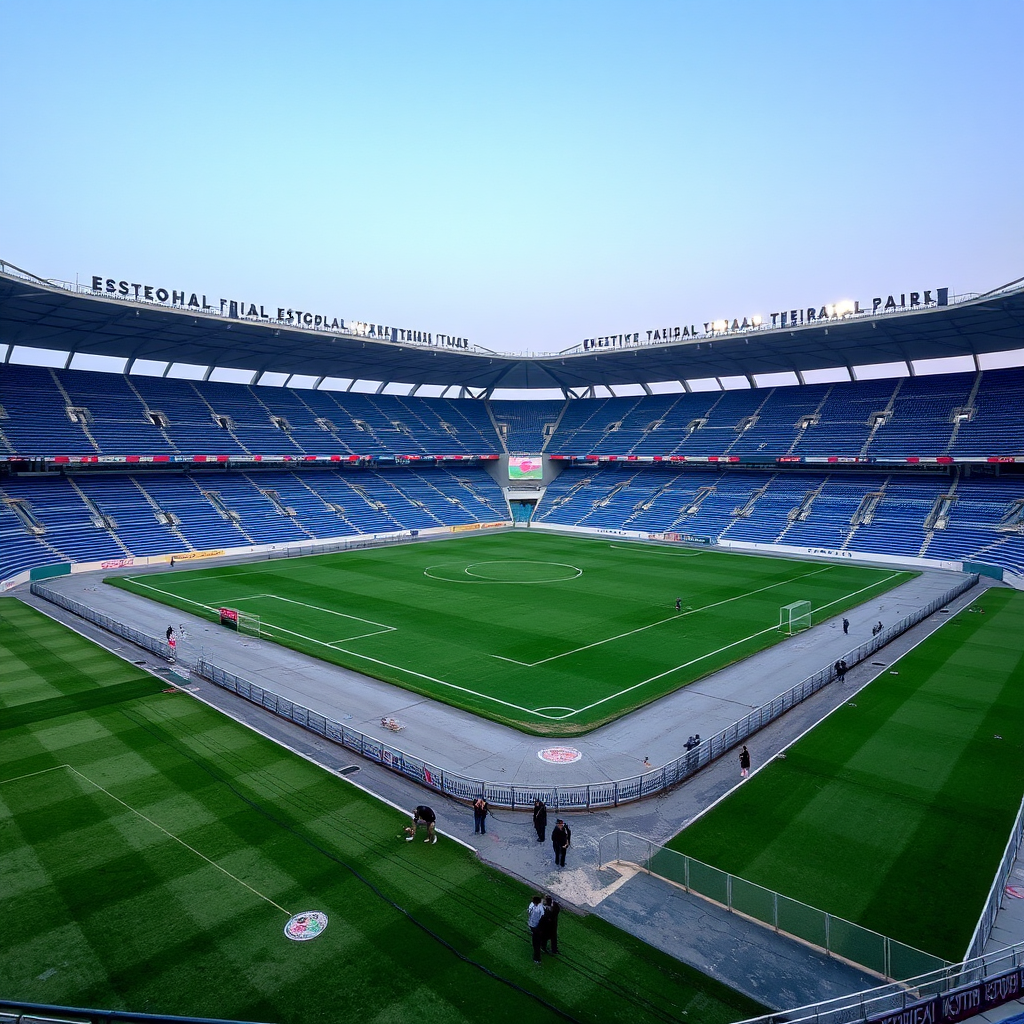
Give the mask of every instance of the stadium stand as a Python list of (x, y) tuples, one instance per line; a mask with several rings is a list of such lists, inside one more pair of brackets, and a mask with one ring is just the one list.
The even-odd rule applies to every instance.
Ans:
[[(477, 458), (506, 451), (558, 455), (565, 470), (551, 482), (537, 508), (517, 507), (516, 520), (596, 529), (686, 533), (718, 539), (988, 563), (1018, 572), (1024, 568), (1024, 479), (999, 473), (999, 460), (1024, 456), (1024, 369), (714, 392), (548, 401), (445, 399), (232, 384), (6, 364), (0, 367), (0, 541), (1, 577), (43, 565), (350, 537), (374, 533), (509, 520), (511, 513), (500, 483)], [(456, 471), (436, 460), (463, 458)]]

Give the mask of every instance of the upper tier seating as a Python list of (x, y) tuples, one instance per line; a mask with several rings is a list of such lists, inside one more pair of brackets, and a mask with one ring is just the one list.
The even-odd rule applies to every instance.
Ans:
[[(0, 365), (0, 454), (34, 457), (113, 455), (221, 456), (386, 455), (477, 455), (501, 453), (574, 455), (723, 456), (770, 460), (784, 456), (884, 458), (1024, 456), (1024, 369), (818, 385), (554, 402), (456, 400), (256, 386), (11, 365)], [(495, 429), (495, 422), (506, 434), (504, 446)]]

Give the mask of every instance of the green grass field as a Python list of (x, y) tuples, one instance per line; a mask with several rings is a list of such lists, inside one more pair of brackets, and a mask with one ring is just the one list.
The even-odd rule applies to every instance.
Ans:
[(963, 957), (1003, 852), (1024, 791), (1024, 649), (1021, 642), (1024, 593), (992, 589), (976, 600), (985, 613), (963, 611), (787, 751), (672, 841), (672, 849), (954, 962)]
[[(435, 846), (399, 841), (407, 817), (338, 779), (109, 654), (11, 598), (0, 599), (0, 935), (0, 997), (22, 1001), (278, 1022), (514, 1022), (563, 1019), (630, 1024), (686, 1019), (714, 1024), (757, 1015), (762, 1008), (595, 918), (562, 915), (560, 956), (533, 967), (524, 916), (530, 889), (482, 865), (470, 851), (442, 837)], [(324, 910), (331, 923), (314, 942), (291, 943), (282, 932), (290, 913)], [(441, 818), (466, 809), (434, 804)]]
[(780, 640), (779, 608), (796, 600), (810, 600), (819, 622), (910, 579), (914, 573), (868, 568), (512, 531), (500, 534), (234, 566), (108, 579), (112, 584), (213, 619), (219, 606), (235, 607), (260, 617), (264, 637), (538, 735), (581, 734)]

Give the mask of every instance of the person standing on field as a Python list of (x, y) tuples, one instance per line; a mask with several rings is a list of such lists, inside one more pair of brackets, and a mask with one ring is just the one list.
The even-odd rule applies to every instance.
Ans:
[(551, 834), (551, 841), (555, 857), (556, 866), (561, 867), (565, 867), (566, 852), (571, 842), (571, 829), (563, 820), (559, 818)]
[(531, 933), (533, 956), (533, 963), (541, 964), (542, 925), (544, 914), (541, 895), (534, 895), (527, 909), (528, 923)]
[(544, 912), (540, 928), (541, 932), (541, 943), (544, 951), (549, 952), (548, 947), (550, 942), (550, 953), (558, 955), (558, 917), (561, 910), (560, 904), (549, 895), (545, 895), (543, 899)]
[(848, 618), (844, 617), (842, 622), (843, 630), (844, 634), (848, 634), (849, 630), (849, 626), (850, 624)]
[(533, 811), (533, 824), (537, 834), (537, 842), (543, 842), (545, 838), (547, 819), (547, 810), (546, 805), (541, 799), (536, 799)]
[(486, 829), (485, 820), (489, 809), (487, 801), (481, 793), (474, 801), (473, 805), (475, 833), (482, 834), (486, 834)]

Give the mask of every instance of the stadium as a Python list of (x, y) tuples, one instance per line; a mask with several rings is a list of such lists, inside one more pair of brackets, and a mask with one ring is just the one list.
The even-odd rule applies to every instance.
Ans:
[[(1024, 916), (1014, 914), (1022, 799), (1021, 617), (1024, 577), (1024, 285), (1020, 279), (979, 294), (921, 286), (747, 317), (594, 338), (555, 354), (510, 357), (450, 336), (99, 274), (75, 284), (51, 280), (0, 260), (0, 644), (4, 651), (0, 793), (5, 932), (18, 936), (0, 970), (0, 1019), (320, 1020), (478, 1017), (589, 1020), (963, 1020), (1021, 995)], [(562, 900), (565, 958), (532, 976), (520, 918), (533, 885)], [(575, 832), (566, 872), (553, 871), (531, 814), (539, 800)], [(428, 850), (399, 841), (409, 810), (430, 803), (443, 840)], [(469, 832), (470, 803), (482, 794), (491, 809), (488, 833)], [(280, 934), (298, 919), (318, 941), (291, 945)], [(753, 777), (739, 779), (737, 756), (750, 747)], [(345, 994), (329, 982), (344, 962)]]

